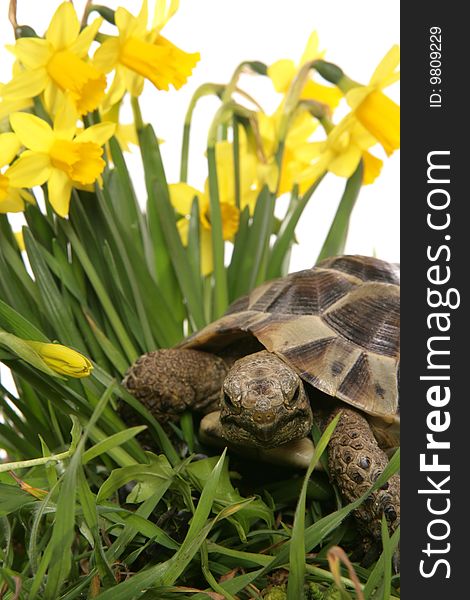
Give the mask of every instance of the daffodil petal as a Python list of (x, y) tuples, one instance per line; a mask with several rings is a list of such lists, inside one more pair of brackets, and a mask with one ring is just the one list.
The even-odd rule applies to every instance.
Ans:
[(309, 37), (305, 48), (302, 56), (300, 60), (300, 66), (308, 62), (319, 58), (325, 54), (319, 51), (319, 42), (318, 33), (314, 30)]
[(46, 86), (47, 80), (46, 68), (39, 68), (32, 71), (26, 71), (14, 76), (12, 80), (4, 86), (3, 95), (14, 99), (27, 98), (32, 98), (40, 94)]
[(58, 109), (64, 101), (66, 95), (50, 80), (49, 80), (44, 90), (43, 96), (44, 104), (48, 113), (48, 114), (52, 115), (56, 114)]
[(103, 17), (98, 17), (88, 26), (83, 29), (80, 33), (75, 41), (70, 45), (68, 49), (75, 54), (81, 58), (85, 58), (92, 43), (103, 21)]
[(185, 216), (190, 214), (193, 200), (196, 195), (199, 199), (203, 198), (204, 194), (188, 184), (182, 182), (180, 183), (170, 184), (169, 186), (170, 199), (173, 206), (178, 213)]
[(295, 65), (292, 60), (284, 59), (277, 61), (268, 67), (268, 75), (272, 81), (276, 91), (282, 93), (286, 91), (296, 73)]
[(343, 95), (339, 89), (333, 86), (324, 85), (310, 79), (306, 83), (301, 94), (301, 99), (313, 99), (328, 105), (332, 109), (336, 108), (343, 96)]
[(133, 34), (136, 26), (135, 23), (136, 18), (126, 9), (120, 6), (115, 12), (115, 22), (120, 34), (122, 41), (125, 41), (129, 36)]
[[(32, 107), (32, 100), (27, 98), (18, 99), (2, 98), (0, 97), (0, 121), (8, 117), (11, 113), (27, 109)], [(1, 96), (1, 90), (0, 95)]]
[(367, 151), (363, 153), (362, 159), (364, 163), (363, 184), (366, 185), (373, 183), (380, 173), (384, 162)]
[(142, 93), (144, 82), (144, 77), (133, 71), (125, 67), (123, 69), (123, 75), (124, 83), (126, 88), (132, 96), (137, 97)]
[(348, 178), (351, 176), (357, 167), (362, 157), (362, 152), (356, 145), (350, 145), (346, 150), (331, 160), (328, 166), (328, 170), (338, 176)]
[(186, 247), (188, 244), (189, 230), (189, 226), (190, 222), (188, 218), (184, 217), (177, 221), (177, 227), (181, 240), (182, 244)]
[(345, 96), (347, 102), (350, 107), (354, 109), (362, 102), (373, 89), (372, 87), (368, 86), (360, 86), (355, 88), (354, 88), (347, 92)]
[(118, 38), (112, 38), (105, 40), (96, 51), (93, 57), (93, 63), (96, 68), (106, 73), (112, 70), (118, 62), (119, 58), (120, 45)]
[(4, 166), (10, 163), (16, 155), (21, 146), (21, 142), (15, 133), (8, 132), (4, 134), (0, 135), (0, 167)]
[(138, 35), (145, 34), (147, 28), (148, 20), (148, 5), (147, 0), (143, 0), (141, 8), (138, 15), (135, 19), (135, 28), (134, 33)]
[(65, 49), (73, 43), (79, 35), (80, 29), (80, 24), (72, 3), (68, 2), (63, 2), (57, 9), (51, 20), (49, 27), (46, 32), (45, 37), (47, 41), (51, 43), (55, 50)]
[(62, 171), (58, 169), (53, 169), (48, 181), (48, 195), (50, 203), (54, 210), (59, 216), (64, 217), (68, 216), (69, 209), (72, 186), (72, 183), (69, 177)]
[(24, 209), (24, 202), (20, 195), (19, 190), (13, 188), (9, 188), (6, 197), (0, 200), (0, 214), (22, 212)]
[(382, 87), (381, 82), (390, 76), (398, 66), (400, 61), (400, 51), (398, 45), (394, 45), (387, 53), (376, 68), (370, 80), (370, 85)]
[(201, 263), (201, 271), (203, 276), (209, 275), (213, 270), (212, 238), (211, 230), (201, 227), (200, 232), (200, 241)]
[(126, 91), (124, 80), (122, 76), (123, 67), (117, 67), (113, 81), (108, 91), (102, 104), (103, 110), (108, 110), (111, 106), (115, 104), (121, 100)]
[(51, 46), (46, 40), (39, 38), (20, 38), (16, 41), (15, 45), (7, 46), (7, 49), (11, 51), (24, 66), (30, 69), (35, 69), (39, 67), (45, 67), (50, 57), (52, 50)]
[(54, 132), (54, 136), (61, 139), (72, 140), (77, 129), (77, 112), (73, 103), (67, 98), (66, 98), (56, 113), (53, 126)]
[(19, 188), (27, 188), (43, 184), (48, 178), (51, 172), (50, 160), (48, 155), (42, 153), (25, 151), (19, 158), (5, 173), (9, 180), (11, 186)]
[(114, 134), (116, 129), (116, 124), (111, 122), (103, 122), (98, 124), (91, 126), (85, 129), (76, 136), (75, 139), (76, 142), (93, 142), (100, 146), (104, 145)]
[(24, 201), (29, 203), (31, 204), (35, 204), (35, 198), (31, 193), (24, 189), (20, 189), (19, 191), (20, 195)]
[(23, 145), (31, 150), (38, 152), (47, 152), (52, 144), (54, 139), (53, 131), (47, 122), (33, 115), (25, 113), (19, 112), (13, 113), (10, 117), (10, 123), (13, 130), (17, 135)]
[(170, 0), (170, 3), (167, 9), (167, 4), (166, 0), (157, 0), (155, 7), (152, 27), (158, 29), (156, 30), (161, 30), (175, 13), (176, 13), (179, 7), (179, 0)]

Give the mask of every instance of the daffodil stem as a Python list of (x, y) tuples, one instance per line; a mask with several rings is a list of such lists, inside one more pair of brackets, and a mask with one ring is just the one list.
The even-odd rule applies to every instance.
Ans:
[(20, 469), (43, 465), (51, 461), (59, 462), (68, 458), (73, 454), (73, 448), (58, 454), (22, 461), (18, 461), (9, 463), (5, 463), (0, 465), (0, 473), (12, 470), (12, 471)]
[(193, 95), (191, 99), (186, 113), (183, 130), (180, 172), (180, 181), (186, 183), (188, 178), (189, 147), (190, 141), (191, 124), (193, 113), (198, 101), (203, 97), (209, 95), (216, 95), (221, 96), (224, 86), (217, 84), (208, 83), (200, 86)]
[(228, 296), (227, 281), (224, 260), (224, 244), (222, 230), (222, 224), (217, 174), (215, 150), (215, 145), (209, 145), (207, 151), (209, 178), (210, 214), (212, 241), (214, 272), (214, 293), (213, 318), (221, 316), (227, 307), (228, 303)]
[(131, 103), (134, 119), (136, 130), (139, 131), (143, 129), (144, 123), (139, 102), (138, 97), (134, 96), (131, 96)]
[(233, 135), (233, 154), (234, 176), (234, 190), (236, 207), (240, 210), (240, 198), (241, 194), (240, 187), (240, 155), (238, 122), (236, 117), (234, 116), (232, 121)]
[(189, 149), (191, 122), (192, 121), (185, 122), (183, 130), (182, 150), (181, 155), (180, 178), (180, 182), (186, 183), (188, 178), (188, 169)]
[(350, 218), (360, 191), (363, 181), (363, 161), (361, 160), (352, 176), (347, 181), (343, 195), (331, 226), (318, 257), (317, 263), (325, 258), (343, 253), (348, 233), (349, 224)]

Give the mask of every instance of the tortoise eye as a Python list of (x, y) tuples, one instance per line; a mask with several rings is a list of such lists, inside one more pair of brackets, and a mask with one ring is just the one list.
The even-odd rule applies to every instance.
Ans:
[(294, 393), (291, 399), (287, 400), (287, 404), (291, 407), (296, 405), (299, 399), (300, 395), (300, 386), (299, 384), (296, 388)]
[(231, 407), (235, 407), (237, 406), (230, 396), (224, 390), (223, 399), (224, 401), (227, 406)]

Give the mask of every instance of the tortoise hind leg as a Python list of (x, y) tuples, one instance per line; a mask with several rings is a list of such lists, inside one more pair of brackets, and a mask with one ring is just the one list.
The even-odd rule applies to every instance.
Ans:
[[(349, 502), (356, 500), (370, 488), (385, 468), (388, 462), (387, 454), (381, 450), (367, 421), (362, 414), (350, 408), (338, 408), (331, 414), (330, 421), (340, 410), (342, 414), (328, 445), (329, 451), (329, 470), (343, 497)], [(396, 473), (378, 490), (372, 493), (368, 497), (354, 513), (363, 539), (364, 563), (371, 562), (376, 558), (381, 547), (381, 520), (384, 513), (391, 534), (400, 524), (400, 478)]]
[(162, 349), (142, 355), (129, 369), (122, 383), (132, 395), (142, 402), (158, 421), (162, 423), (170, 421), (176, 421), (181, 413), (188, 409), (206, 413), (218, 408), (223, 382), (227, 369), (225, 362), (218, 356), (208, 353), (190, 349)]

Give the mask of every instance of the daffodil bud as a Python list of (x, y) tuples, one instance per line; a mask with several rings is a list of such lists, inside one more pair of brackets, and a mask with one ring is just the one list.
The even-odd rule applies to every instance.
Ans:
[(32, 341), (26, 342), (35, 350), (49, 367), (57, 373), (71, 377), (78, 378), (89, 376), (93, 368), (92, 364), (88, 358), (76, 351), (60, 344), (52, 343), (47, 343)]
[(38, 35), (33, 28), (27, 25), (18, 25), (15, 29), (15, 37), (16, 39), (20, 38), (24, 38), (28, 37), (29, 38), (33, 37), (37, 38), (39, 37)]
[(326, 80), (333, 84), (338, 85), (340, 81), (344, 78), (344, 72), (336, 65), (332, 63), (319, 59), (315, 61), (315, 70)]
[(97, 12), (98, 14), (111, 24), (115, 26), (115, 11), (108, 7), (100, 5), (94, 5), (92, 4), (89, 9), (89, 14), (93, 11)]

